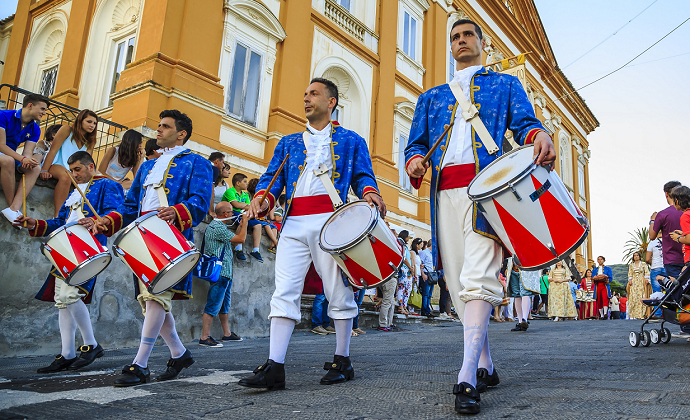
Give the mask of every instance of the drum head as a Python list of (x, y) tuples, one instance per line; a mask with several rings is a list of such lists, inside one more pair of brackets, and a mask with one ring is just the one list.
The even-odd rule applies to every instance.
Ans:
[(76, 286), (87, 282), (102, 272), (110, 264), (112, 257), (106, 251), (95, 256), (84, 262), (76, 268), (66, 280), (69, 285)]
[(320, 247), (326, 251), (333, 251), (338, 252), (346, 249), (356, 243), (358, 239), (363, 237), (373, 228), (377, 221), (378, 215), (377, 207), (371, 207), (366, 201), (357, 201), (347, 204), (340, 208), (331, 216), (322, 229), (320, 237)]
[(468, 194), (472, 200), (477, 200), (492, 196), (503, 189), (507, 187), (507, 184), (518, 180), (524, 175), (530, 172), (534, 165), (533, 152), (533, 145), (527, 145), (505, 154), (498, 158), (479, 172), (468, 187)]

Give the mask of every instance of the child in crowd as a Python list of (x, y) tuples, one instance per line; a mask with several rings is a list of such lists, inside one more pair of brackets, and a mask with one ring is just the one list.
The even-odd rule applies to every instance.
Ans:
[(58, 131), (62, 126), (61, 124), (55, 124), (45, 128), (44, 139), (38, 142), (35, 147), (33, 151), (34, 158), (42, 165), (43, 165), (46, 156), (51, 146), (53, 140), (55, 136)]
[[(234, 215), (237, 216), (243, 212), (248, 210), (250, 203), (250, 196), (247, 189), (248, 185), (248, 178), (245, 174), (237, 173), (232, 178), (232, 182), (233, 186), (224, 192), (221, 202), (222, 201), (230, 202), (232, 204)], [(234, 253), (237, 259), (245, 262), (247, 259), (243, 250), (242, 242), (235, 246)]]
[[(272, 253), (276, 253), (277, 239), (278, 236), (276, 227), (264, 218), (257, 218), (249, 221), (249, 226), (253, 226), (253, 250), (250, 255), (258, 261), (262, 263), (263, 259), (259, 251), (260, 243), (261, 239), (263, 228), (270, 239), (272, 244), (268, 250)], [(257, 177), (249, 181), (247, 188), (250, 196), (254, 195), (257, 184), (259, 180)]]
[(118, 146), (112, 146), (106, 149), (105, 155), (102, 159), (98, 171), (109, 178), (120, 183), (125, 190), (129, 189), (132, 183), (132, 179), (127, 178), (127, 174), (131, 171), (134, 177), (144, 160), (145, 152), (141, 145), (143, 139), (142, 134), (135, 130), (131, 129), (124, 132), (121, 142)]

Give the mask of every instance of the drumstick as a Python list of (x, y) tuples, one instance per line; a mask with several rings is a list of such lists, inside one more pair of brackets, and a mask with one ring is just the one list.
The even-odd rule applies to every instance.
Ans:
[(88, 206), (89, 208), (97, 218), (99, 221), (100, 217), (99, 215), (83, 192), (78, 185), (70, 173), (68, 173), (68, 175), (72, 183), (76, 189), (80, 194)]
[(422, 159), (421, 163), (424, 167), (428, 163), (430, 158), (435, 151), (442, 140), (449, 130), (450, 130), (454, 123), (454, 121), (452, 121), (446, 128), (435, 143), (430, 149), (424, 158)]
[(262, 196), (265, 200), (272, 186), (275, 182), (281, 172), (282, 169), (289, 156), (288, 152), (285, 157), (281, 163), (279, 167), (273, 176), (268, 186), (264, 192)]
[[(26, 217), (27, 213), (26, 206), (26, 191), (25, 174), (22, 174), (22, 212), (25, 217)], [(27, 226), (27, 221), (23, 222), (23, 226), (26, 228)]]

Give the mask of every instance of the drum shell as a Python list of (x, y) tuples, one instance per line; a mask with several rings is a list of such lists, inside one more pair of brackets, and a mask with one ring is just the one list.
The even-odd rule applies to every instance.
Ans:
[(159, 294), (173, 287), (188, 275), (195, 267), (201, 255), (192, 242), (188, 241), (181, 232), (171, 225), (157, 217), (157, 212), (151, 212), (138, 218), (118, 234), (114, 240), (113, 249), (114, 254), (126, 264), (138, 279), (144, 283), (151, 294)]
[[(482, 170), (469, 186), (468, 193), (506, 248), (515, 258), (517, 263), (525, 270), (534, 270), (549, 267), (569, 254), (583, 243), (588, 234), (588, 223), (556, 172), (541, 166), (532, 164), (512, 178), (503, 182), (487, 194), (473, 194), (472, 187), (481, 176), (488, 176), (489, 171), (497, 170), (499, 161), (514, 153), (526, 153), (532, 155), (532, 147), (522, 147), (502, 156)], [(553, 205), (545, 205), (542, 200), (545, 195), (547, 200)]]
[(69, 285), (76, 286), (86, 283), (107, 268), (112, 258), (107, 250), (88, 229), (76, 222), (71, 222), (57, 229), (51, 233), (41, 248), (43, 254), (49, 260), (60, 275), (59, 277)]
[(336, 210), (322, 228), (321, 233), (320, 248), (331, 255), (348, 278), (349, 283), (355, 288), (364, 289), (377, 287), (390, 279), (394, 275), (402, 260), (402, 247), (387, 225), (379, 218), (377, 207), (370, 207), (372, 218), (367, 229), (355, 238), (351, 238), (347, 245), (340, 247), (333, 247), (324, 241), (328, 231), (328, 226), (335, 221), (337, 216), (355, 206), (370, 206), (365, 201), (357, 201), (345, 205)]

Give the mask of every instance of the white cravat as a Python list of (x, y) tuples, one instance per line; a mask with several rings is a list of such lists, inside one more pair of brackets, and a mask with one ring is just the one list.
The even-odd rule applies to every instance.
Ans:
[[(470, 122), (464, 120), (462, 113), (462, 108), (458, 104), (449, 144), (443, 158), (442, 163), (443, 168), (450, 165), (465, 164), (474, 163), (474, 156), (472, 148), (471, 131), (472, 126)], [(453, 80), (458, 82), (468, 99), (472, 96), (469, 93), (471, 80), (476, 72), (483, 67), (477, 64), (455, 72)]]
[[(65, 206), (69, 208), (69, 215), (65, 222), (67, 223), (73, 222), (78, 220), (83, 217), (82, 210), (82, 205), (75, 209), (71, 208), (82, 201), (82, 196), (78, 190), (74, 189), (73, 191), (66, 201)], [(83, 193), (85, 193), (86, 189), (90, 183), (86, 183), (78, 184), (78, 186)]]
[(325, 163), (327, 167), (332, 168), (331, 153), (331, 126), (330, 122), (323, 130), (316, 130), (307, 123), (307, 129), (310, 134), (304, 140), (307, 152), (306, 159), (306, 166), (297, 183), (298, 187), (295, 192), (294, 197), (303, 196), (322, 195), (328, 194), (319, 178), (312, 172), (318, 168)]
[(186, 149), (185, 147), (180, 145), (172, 148), (166, 148), (161, 156), (157, 158), (154, 165), (145, 178), (143, 186), (145, 189), (145, 193), (142, 201), (141, 212), (155, 210), (161, 206), (157, 193), (154, 187), (162, 182), (165, 172), (169, 167), (171, 162), (174, 157)]

